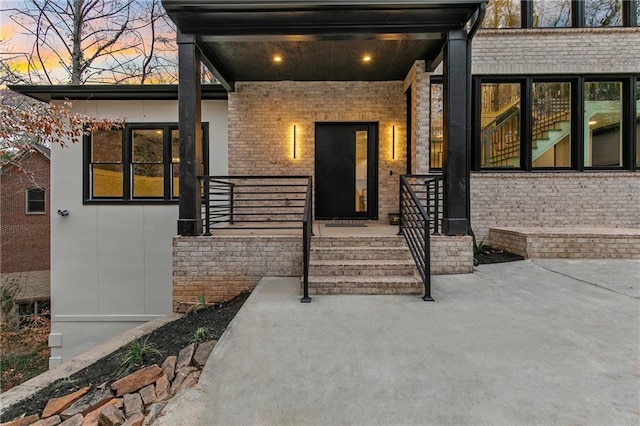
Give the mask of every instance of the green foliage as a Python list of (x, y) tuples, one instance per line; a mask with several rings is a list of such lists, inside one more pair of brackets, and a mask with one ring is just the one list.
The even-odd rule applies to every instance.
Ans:
[(477, 254), (481, 254), (485, 251), (490, 248), (490, 245), (486, 244), (485, 245), (484, 238), (482, 241), (478, 243), (474, 243), (474, 253)]
[(138, 339), (130, 343), (127, 350), (120, 360), (120, 366), (117, 373), (117, 377), (122, 377), (131, 372), (136, 368), (142, 366), (146, 360), (155, 355), (162, 356), (162, 354), (153, 344), (148, 342), (148, 337), (142, 339)]
[(206, 338), (210, 331), (211, 330), (207, 327), (200, 327), (195, 330), (195, 331), (190, 341), (191, 343), (198, 344), (202, 342)]
[(188, 313), (199, 311), (204, 309), (208, 309), (208, 305), (206, 301), (205, 296), (202, 294), (197, 296), (197, 302), (188, 309), (185, 313), (186, 314), (190, 314)]

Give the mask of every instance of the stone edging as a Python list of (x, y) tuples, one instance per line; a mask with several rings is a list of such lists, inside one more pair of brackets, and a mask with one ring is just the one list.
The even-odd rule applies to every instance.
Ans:
[(135, 340), (149, 333), (166, 324), (181, 318), (182, 314), (168, 314), (168, 315), (152, 320), (125, 332), (66, 362), (51, 370), (37, 376), (1, 394), (1, 403), (0, 412), (28, 398), (36, 392), (41, 389), (60, 379), (68, 377)]

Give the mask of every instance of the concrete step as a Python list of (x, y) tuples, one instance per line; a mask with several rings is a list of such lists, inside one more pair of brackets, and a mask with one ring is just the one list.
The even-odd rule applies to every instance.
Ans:
[(321, 247), (311, 246), (311, 257), (312, 261), (321, 260), (411, 260), (411, 254), (407, 247), (387, 247)]
[(422, 294), (424, 286), (421, 280), (414, 276), (398, 276), (376, 277), (377, 278), (358, 276), (309, 276), (309, 293), (312, 295), (334, 295), (341, 294), (374, 295), (399, 295)]
[(406, 247), (404, 237), (400, 236), (369, 236), (347, 237), (331, 237), (313, 236), (311, 243), (311, 248), (318, 247), (364, 247), (368, 248), (373, 247)]
[(416, 271), (415, 263), (411, 260), (332, 260), (316, 260), (312, 259), (310, 263), (310, 275), (319, 276), (362, 276), (371, 277), (400, 276), (415, 275)]

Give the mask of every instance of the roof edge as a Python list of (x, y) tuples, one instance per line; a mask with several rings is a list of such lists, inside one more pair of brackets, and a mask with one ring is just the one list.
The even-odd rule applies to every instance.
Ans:
[[(8, 88), (13, 91), (40, 101), (48, 103), (53, 100), (178, 100), (178, 85), (170, 84), (162, 85), (9, 85)], [(226, 90), (220, 84), (207, 84), (201, 86), (201, 98), (208, 100), (226, 100), (228, 96)]]

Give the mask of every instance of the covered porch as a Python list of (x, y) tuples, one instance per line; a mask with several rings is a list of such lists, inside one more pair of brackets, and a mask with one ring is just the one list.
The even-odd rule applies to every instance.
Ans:
[[(417, 61), (424, 61), (424, 72), (432, 72), (442, 63), (444, 88), (443, 231), (446, 235), (467, 235), (469, 227), (469, 177), (471, 78), (471, 40), (483, 17), (486, 1), (416, 1), (234, 1), (212, 0), (206, 1), (164, 0), (163, 5), (178, 28), (179, 63), (180, 191), (178, 233), (183, 236), (202, 235), (201, 190), (196, 180), (202, 173), (200, 93), (201, 63), (207, 67), (230, 94), (230, 110), (234, 101), (232, 93), (259, 93), (265, 83), (298, 82), (298, 97), (326, 82), (403, 82), (396, 91), (407, 91), (407, 108), (397, 124), (380, 123), (376, 134), (378, 148), (406, 140), (397, 147), (406, 160), (397, 174), (412, 173), (418, 160), (415, 143), (417, 130), (411, 121), (421, 114), (428, 124), (428, 111), (417, 111), (406, 82)], [(307, 126), (307, 155), (317, 157), (304, 174), (318, 176), (318, 122), (345, 122), (336, 118), (330, 106), (325, 106), (328, 119), (314, 116), (315, 134)], [(369, 165), (369, 175), (393, 174), (374, 161), (383, 154), (372, 148)], [(230, 134), (249, 124), (254, 117), (240, 117), (229, 124)], [(369, 201), (378, 195), (372, 179), (365, 188)], [(293, 123), (290, 133), (280, 137), (295, 144), (297, 126)], [(378, 219), (377, 204), (369, 204), (369, 219)], [(372, 122), (355, 114), (348, 122)], [(297, 174), (294, 165), (276, 174)], [(264, 103), (269, 104), (270, 92), (262, 92)], [(291, 147), (291, 157), (296, 158), (295, 148)], [(229, 151), (230, 165), (235, 152)], [(391, 134), (391, 144), (387, 142), (389, 130)], [(316, 189), (323, 182), (316, 179)], [(392, 160), (396, 150), (392, 145)]]

